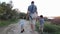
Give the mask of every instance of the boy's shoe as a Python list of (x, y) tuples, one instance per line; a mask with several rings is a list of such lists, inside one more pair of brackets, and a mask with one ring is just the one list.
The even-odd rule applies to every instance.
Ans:
[(24, 32), (24, 28), (21, 32), (22, 34)]

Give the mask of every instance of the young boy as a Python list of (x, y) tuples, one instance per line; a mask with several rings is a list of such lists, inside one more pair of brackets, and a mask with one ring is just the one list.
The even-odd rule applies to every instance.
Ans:
[(24, 25), (25, 21), (23, 16), (22, 19), (20, 21), (21, 29), (21, 33), (25, 32), (24, 31)]
[(39, 19), (40, 25), (40, 30), (41, 34), (43, 34), (44, 22), (43, 14), (42, 16), (41, 14)]

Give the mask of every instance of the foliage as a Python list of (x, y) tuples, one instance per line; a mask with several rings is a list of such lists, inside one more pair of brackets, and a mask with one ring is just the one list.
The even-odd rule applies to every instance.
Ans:
[[(60, 34), (60, 26), (59, 25), (55, 25), (48, 22), (45, 22), (44, 27), (44, 33), (46, 33), (46, 32), (50, 34)], [(39, 33), (39, 23), (37, 23), (36, 25), (36, 29)]]
[(59, 31), (58, 32), (60, 31), (60, 27), (56, 25), (50, 24), (45, 24), (44, 27), (44, 31), (47, 32), (51, 33)]
[(18, 21), (18, 19), (11, 19), (9, 20), (0, 20), (0, 27), (8, 26), (9, 25), (13, 23), (17, 23)]
[(48, 18), (46, 17), (43, 18), (45, 19), (43, 20), (48, 21)]
[(37, 20), (36, 27), (36, 31), (40, 32), (39, 31), (39, 22)]
[(21, 13), (19, 14), (20, 20), (23, 16), (25, 20), (26, 18), (26, 16), (27, 14), (21, 12)]
[(16, 18), (18, 14), (18, 11), (15, 9), (11, 9), (13, 8), (12, 3), (7, 3), (4, 2), (0, 3), (0, 19), (4, 19), (2, 20), (6, 19), (4, 20), (9, 19)]

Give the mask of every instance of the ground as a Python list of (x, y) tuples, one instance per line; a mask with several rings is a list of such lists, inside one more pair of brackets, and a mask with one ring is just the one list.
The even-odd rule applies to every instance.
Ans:
[[(1, 30), (0, 33), (0, 34), (32, 34), (34, 33), (30, 32), (31, 30), (30, 26), (29, 21), (25, 20), (25, 25), (24, 26), (25, 32), (21, 33), (20, 33), (21, 29), (19, 22), (20, 24), (20, 20), (17, 22), (19, 23), (11, 24), (7, 27), (3, 28), (3, 31), (1, 27), (2, 32)], [(35, 30), (34, 34), (38, 34)]]

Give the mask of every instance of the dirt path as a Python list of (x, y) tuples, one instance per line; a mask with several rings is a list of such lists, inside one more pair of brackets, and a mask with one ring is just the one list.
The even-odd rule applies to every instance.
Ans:
[[(3, 30), (4, 31), (0, 33), (2, 34), (34, 34), (30, 32), (31, 28), (30, 29), (29, 21), (24, 20), (26, 21), (24, 22), (26, 22), (24, 26), (25, 32), (21, 33), (20, 33), (21, 29), (20, 24), (19, 25), (20, 21), (19, 19), (18, 23), (12, 24), (7, 27)], [(36, 32), (35, 30), (35, 34), (39, 34)]]

